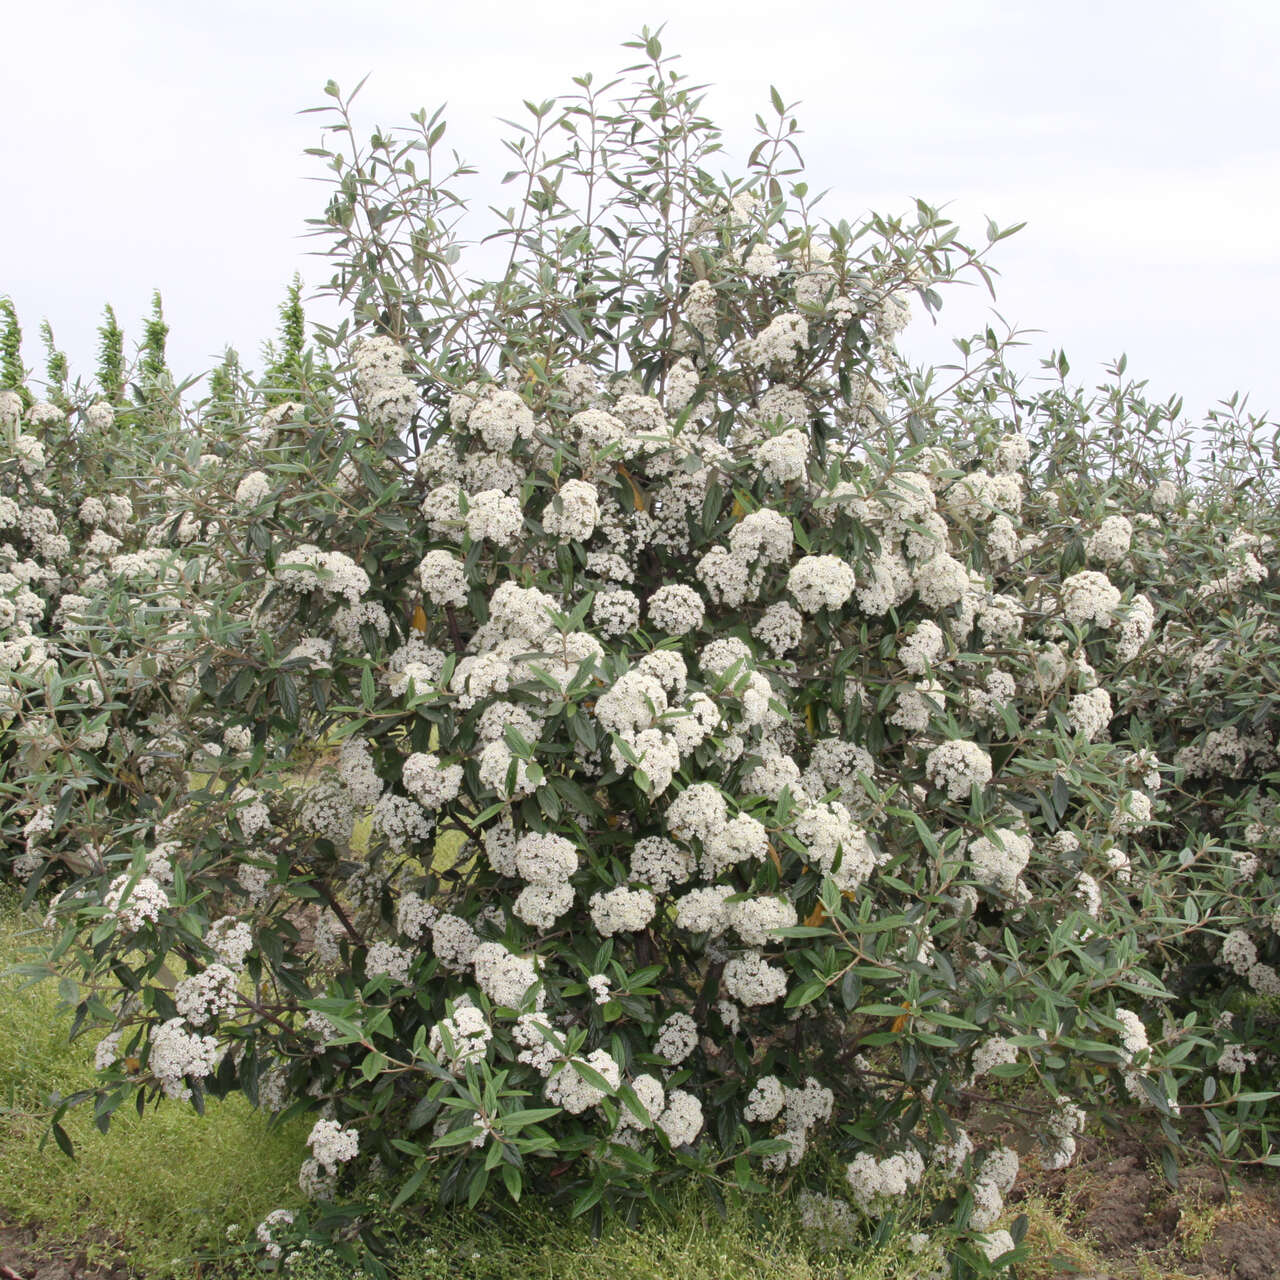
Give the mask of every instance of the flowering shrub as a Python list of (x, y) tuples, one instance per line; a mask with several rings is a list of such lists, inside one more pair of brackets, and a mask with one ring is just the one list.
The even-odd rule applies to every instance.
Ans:
[[(44, 840), (76, 874), (49, 913), (58, 955), (82, 973), (77, 1024), (107, 1023), (94, 1106), (103, 1122), (132, 1095), (200, 1099), (237, 1088), (271, 1111), (318, 1113), (300, 1183), (321, 1205), (339, 1200), (343, 1174), (376, 1161), (407, 1201), (432, 1180), (446, 1203), (551, 1186), (579, 1210), (658, 1195), (674, 1170), (719, 1186), (814, 1175), (816, 1144), (846, 1167), (847, 1201), (807, 1201), (823, 1224), (883, 1215), (923, 1185), (946, 1204), (975, 1268), (1015, 1245), (999, 1221), (1020, 1157), (973, 1141), (963, 1123), (976, 1101), (999, 1105), (1000, 1078), (1033, 1077), (1043, 1109), (1038, 1160), (1068, 1164), (1088, 1109), (1118, 1095), (1152, 1110), (1174, 1143), (1181, 1111), (1202, 1110), (1226, 1156), (1266, 1159), (1265, 1093), (1241, 1091), (1266, 1013), (1250, 1003), (1231, 1030), (1196, 1018), (1206, 971), (1226, 990), (1274, 994), (1276, 814), (1266, 791), (1275, 738), (1267, 699), (1269, 509), (1234, 507), (1219, 469), (1198, 477), (1132, 388), (1108, 401), (1120, 434), (1098, 446), (1090, 402), (1061, 387), (1030, 396), (1005, 369), (995, 335), (960, 344), (966, 367), (945, 392), (894, 348), (913, 302), (933, 310), (943, 283), (986, 265), (925, 205), (915, 221), (815, 224), (782, 100), (741, 181), (718, 183), (705, 168), (719, 137), (650, 37), (636, 78), (614, 103), (587, 78), (574, 98), (538, 105), (513, 149), (525, 194), (501, 231), (511, 262), (488, 283), (463, 276), (453, 180), (434, 173), (443, 124), (422, 115), (415, 139), (380, 133), (363, 149), (335, 87), (334, 198), (321, 221), (353, 319), (320, 339), (334, 358), (289, 400), (241, 388), (233, 412), (207, 412), (148, 469), (136, 553), (73, 563), (43, 598), (12, 588), (8, 754), (65, 719), (39, 702), (34, 639), (54, 627), (59, 681), (99, 668), (84, 740), (34, 758), (9, 813), (27, 839), (13, 869), (37, 884), (52, 868)], [(52, 423), (6, 411), (9, 447), (28, 476), (67, 444)], [(33, 547), (10, 547), (9, 565), (65, 563), (24, 494), (11, 515)], [(56, 619), (111, 601), (112, 638), (78, 648)], [(258, 1231), (276, 1258), (286, 1214)]]

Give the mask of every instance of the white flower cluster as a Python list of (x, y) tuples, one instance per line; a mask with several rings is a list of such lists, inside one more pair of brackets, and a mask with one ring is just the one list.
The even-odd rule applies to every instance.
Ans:
[(470, 967), (472, 958), (481, 940), (473, 928), (465, 919), (450, 913), (439, 914), (431, 927), (432, 937), (432, 948), (442, 967), (451, 972), (462, 972)]
[(673, 885), (685, 883), (696, 870), (696, 860), (691, 852), (672, 841), (660, 836), (646, 836), (636, 841), (631, 850), (629, 880), (646, 885), (654, 892), (660, 894), (668, 892)]
[(1102, 627), (1108, 627), (1113, 620), (1113, 612), (1120, 603), (1121, 595), (1119, 591), (1102, 572), (1084, 570), (1063, 580), (1061, 591), (1063, 611), (1067, 621), (1076, 626), (1092, 624)]
[(1119, 564), (1129, 552), (1132, 540), (1133, 526), (1127, 518), (1121, 515), (1113, 515), (1104, 519), (1098, 528), (1086, 542), (1086, 554), (1089, 559), (1109, 565)]
[(801, 810), (794, 823), (794, 835), (805, 846), (807, 856), (824, 874), (831, 877), (842, 893), (852, 891), (865, 881), (875, 866), (875, 857), (865, 831), (854, 822), (846, 806), (838, 802), (813, 804)]
[(1045, 1126), (1047, 1138), (1046, 1153), (1042, 1159), (1042, 1167), (1053, 1170), (1067, 1168), (1074, 1158), (1077, 1147), (1077, 1138), (1084, 1130), (1087, 1116), (1083, 1108), (1060, 1097), (1056, 1106), (1046, 1119)]
[(609, 890), (600, 891), (592, 895), (589, 902), (589, 908), (592, 920), (600, 934), (605, 937), (624, 932), (637, 932), (647, 926), (656, 913), (656, 900), (648, 889), (632, 889), (625, 886), (617, 886)]
[(656, 1055), (665, 1059), (671, 1066), (676, 1066), (685, 1060), (697, 1045), (697, 1026), (692, 1017), (686, 1013), (678, 1011), (671, 1014), (661, 1026), (653, 1050)]
[(1074, 695), (1070, 700), (1068, 710), (1068, 720), (1073, 730), (1089, 741), (1096, 741), (1104, 735), (1113, 715), (1113, 710), (1110, 695), (1105, 689), (1098, 687), (1087, 692)]
[(740, 345), (740, 352), (745, 361), (756, 366), (763, 366), (775, 363), (787, 363), (799, 356), (809, 343), (808, 325), (805, 317), (797, 313), (783, 313), (774, 317), (766, 328), (753, 338), (744, 340)]
[(474, 542), (487, 540), (500, 547), (507, 547), (514, 543), (523, 526), (523, 517), (518, 500), (496, 489), (488, 489), (469, 496), (465, 522), (466, 532)]
[(147, 923), (157, 923), (162, 913), (170, 907), (170, 901), (168, 895), (160, 883), (148, 875), (135, 880), (127, 873), (114, 878), (103, 898), (103, 905), (128, 931), (137, 931)]
[(879, 1160), (869, 1152), (862, 1152), (847, 1165), (845, 1174), (855, 1205), (867, 1216), (878, 1216), (890, 1210), (894, 1201), (906, 1196), (920, 1181), (924, 1173), (924, 1160), (914, 1147), (907, 1147), (902, 1151)]
[(452, 1002), (452, 1012), (432, 1027), (428, 1042), (428, 1049), (455, 1075), (461, 1075), (468, 1063), (474, 1063), (484, 1059), (493, 1034), (492, 1028), (481, 1010), (473, 1005), (468, 997), (464, 996)]
[(533, 928), (544, 930), (551, 928), (557, 918), (569, 910), (574, 900), (574, 891), (569, 882), (578, 865), (578, 852), (565, 837), (549, 833), (525, 833), (516, 844), (514, 858), (517, 874), (527, 882), (517, 897), (513, 909), (518, 917)]
[[(788, 1143), (788, 1149), (764, 1156), (763, 1164), (766, 1170), (777, 1172), (800, 1163), (807, 1149), (810, 1131), (819, 1124), (830, 1120), (834, 1105), (834, 1093), (813, 1077), (808, 1077), (800, 1088), (782, 1086), (780, 1138)], [(758, 1082), (751, 1096), (758, 1099), (753, 1114), (762, 1119), (776, 1119), (779, 1114), (779, 1109), (773, 1109), (776, 1090), (768, 1087), (759, 1098), (755, 1092), (771, 1077), (767, 1077)]]
[(406, 353), (389, 337), (379, 335), (358, 339), (353, 351), (354, 376), (357, 393), (365, 410), (373, 421), (400, 431), (407, 427), (420, 403), (416, 385), (403, 371), (408, 359)]
[[(517, 442), (530, 439), (537, 428), (533, 412), (519, 396), (510, 390), (491, 385), (484, 388), (471, 404), (465, 419), (467, 427), (480, 438), (489, 449), (501, 454), (510, 452)], [(461, 412), (468, 402), (468, 397), (461, 396), (457, 407)], [(451, 417), (454, 408), (451, 404)]]
[(788, 574), (787, 587), (802, 611), (812, 614), (824, 609), (840, 609), (853, 594), (856, 584), (854, 572), (847, 563), (832, 555), (808, 555), (798, 560)]
[(463, 607), (467, 604), (467, 586), (463, 563), (454, 553), (444, 550), (433, 550), (428, 552), (418, 566), (418, 578), (427, 597), (435, 604)]
[(235, 492), (234, 499), (237, 506), (245, 510), (251, 510), (257, 507), (270, 495), (272, 488), (270, 479), (264, 472), (255, 470), (248, 473), (241, 479)]
[(705, 615), (705, 607), (701, 597), (693, 588), (680, 584), (669, 584), (658, 588), (649, 599), (647, 607), (648, 615), (654, 626), (668, 634), (676, 636), (683, 635), (702, 626)]
[(971, 1187), (974, 1204), (970, 1219), (971, 1224), (977, 1231), (986, 1231), (993, 1227), (1004, 1209), (1004, 1198), (1011, 1190), (1016, 1180), (1019, 1169), (1019, 1160), (1017, 1154), (1007, 1147), (998, 1147), (989, 1152), (979, 1167), (978, 1174)]
[(968, 853), (975, 880), (986, 889), (1011, 897), (1018, 897), (1021, 887), (1019, 878), (1030, 861), (1032, 842), (1026, 833), (1010, 828), (1003, 828), (975, 839), (969, 844)]
[(178, 983), (174, 989), (173, 998), (178, 1014), (193, 1026), (200, 1027), (213, 1020), (231, 1012), (234, 1007), (237, 993), (237, 977), (231, 969), (221, 963), (214, 963), (198, 974), (187, 977)]
[(216, 954), (219, 962), (237, 973), (244, 967), (246, 959), (254, 944), (251, 925), (228, 915), (213, 922), (205, 936), (206, 943)]
[(739, 1004), (752, 1007), (773, 1003), (785, 996), (787, 988), (787, 976), (785, 971), (767, 961), (759, 951), (750, 950), (732, 957), (726, 964), (723, 973), (724, 988)]
[(992, 761), (988, 753), (975, 743), (963, 740), (952, 740), (941, 744), (928, 753), (925, 764), (926, 775), (934, 786), (946, 792), (949, 799), (956, 801), (968, 800), (973, 787), (984, 788), (992, 779)]
[(621, 1072), (615, 1059), (601, 1047), (582, 1058), (562, 1060), (563, 1065), (547, 1077), (544, 1090), (548, 1102), (572, 1114), (579, 1114), (603, 1101), (607, 1094), (575, 1069), (575, 1063), (580, 1062), (604, 1079), (612, 1092), (621, 1085)]
[(922, 676), (941, 659), (945, 651), (945, 639), (942, 630), (932, 620), (924, 619), (919, 622), (913, 632), (898, 649), (898, 659), (907, 672), (913, 675)]
[(437, 809), (448, 803), (458, 795), (462, 781), (462, 766), (455, 765), (442, 766), (438, 757), (431, 752), (417, 752), (407, 757), (402, 768), (402, 783), (414, 798), (427, 809)]
[(314, 1160), (332, 1175), (339, 1165), (355, 1159), (359, 1150), (359, 1134), (354, 1128), (345, 1128), (333, 1119), (320, 1119), (314, 1125), (307, 1140), (307, 1145), (311, 1148)]
[(323, 552), (312, 544), (303, 544), (280, 558), (273, 573), (277, 585), (302, 593), (316, 591), (343, 598), (353, 605), (370, 589), (369, 575), (344, 553), (336, 551)]
[(655, 1121), (673, 1148), (692, 1144), (703, 1128), (704, 1116), (701, 1101), (694, 1095), (684, 1090), (676, 1089), (667, 1094), (667, 1106)]
[(204, 1079), (216, 1070), (221, 1054), (216, 1038), (188, 1031), (182, 1017), (175, 1017), (154, 1028), (151, 1033), (147, 1065), (159, 1082), (166, 1096), (176, 1100), (187, 1100), (192, 1094), (185, 1082), (186, 1078)]
[[(535, 958), (516, 955), (500, 942), (481, 942), (472, 954), (471, 960), (477, 984), (494, 1005), (517, 1009), (521, 1006), (530, 987), (538, 981), (539, 975)], [(545, 992), (540, 988), (537, 995), (536, 1008), (541, 1008), (545, 998)]]
[(543, 531), (554, 537), (583, 542), (590, 539), (600, 518), (599, 495), (595, 485), (585, 480), (572, 479), (565, 481), (549, 501), (542, 514)]
[(369, 947), (365, 961), (366, 974), (370, 977), (387, 976), (397, 983), (408, 984), (413, 955), (408, 950), (386, 941), (380, 940), (375, 942)]

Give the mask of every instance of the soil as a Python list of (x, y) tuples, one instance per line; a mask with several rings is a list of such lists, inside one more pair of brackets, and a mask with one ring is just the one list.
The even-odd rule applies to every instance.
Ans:
[(1180, 1171), (1178, 1187), (1169, 1186), (1152, 1149), (1135, 1139), (1085, 1140), (1071, 1168), (1050, 1172), (1026, 1170), (1010, 1200), (1042, 1195), (1076, 1236), (1105, 1264), (1105, 1271), (1080, 1272), (1078, 1262), (1063, 1257), (1061, 1267), (1050, 1266), (1037, 1272), (1045, 1276), (1074, 1274), (1081, 1280), (1159, 1280), (1280, 1280), (1280, 1174), (1269, 1171), (1244, 1179), (1231, 1190), (1211, 1165), (1192, 1165)]
[(0, 1221), (0, 1280), (130, 1280), (130, 1273), (124, 1266), (106, 1267), (89, 1263), (83, 1251), (49, 1249), (41, 1246), (38, 1233), (34, 1228), (13, 1226)]

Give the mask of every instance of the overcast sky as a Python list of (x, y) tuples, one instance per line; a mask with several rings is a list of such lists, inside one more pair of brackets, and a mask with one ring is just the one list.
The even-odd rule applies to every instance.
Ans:
[[(831, 219), (905, 211), (917, 196), (942, 205), (979, 241), (987, 217), (1030, 225), (998, 249), (999, 309), (1008, 320), (1036, 329), (1034, 355), (1065, 347), (1075, 372), (1092, 383), (1121, 351), (1161, 399), (1178, 391), (1197, 414), (1238, 388), (1254, 410), (1280, 414), (1276, 300), (1280, 293), (1280, 5), (1274, 0), (1074, 0), (1069, 6), (1024, 0), (762, 3), (755, 0), (631, 3), (513, 0), (179, 0), (44, 0), (6, 13), (0, 141), (0, 291), (13, 297), (26, 331), (26, 362), (42, 365), (37, 325), (46, 316), (76, 370), (90, 373), (102, 304), (110, 301), (135, 341), (153, 288), (163, 292), (175, 373), (202, 373), (233, 343), (252, 366), (294, 269), (314, 286), (323, 273), (299, 234), (324, 205), (320, 163), (302, 153), (320, 140), (319, 117), (296, 112), (321, 103), (326, 79), (349, 88), (371, 71), (356, 111), (365, 126), (406, 124), (411, 111), (448, 102), (449, 141), (489, 176), (504, 170), (499, 117), (519, 114), (521, 99), (552, 97), (584, 70), (606, 76), (631, 60), (619, 44), (647, 24), (667, 23), (663, 45), (681, 54), (684, 71), (711, 86), (706, 109), (724, 128), (730, 153), (744, 159), (771, 83), (798, 107), (811, 186), (832, 190), (821, 210)], [(903, 344), (917, 357), (946, 360), (949, 338), (984, 322), (986, 295), (951, 290), (936, 330), (917, 320)]]

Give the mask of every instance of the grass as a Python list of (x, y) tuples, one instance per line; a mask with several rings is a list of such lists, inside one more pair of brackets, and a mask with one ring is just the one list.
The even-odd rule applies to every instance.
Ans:
[(51, 1142), (39, 1147), (46, 1130), (49, 1094), (67, 1094), (92, 1083), (93, 1035), (68, 1044), (66, 1015), (59, 1012), (56, 988), (49, 982), (20, 991), (23, 980), (3, 973), (42, 940), (38, 917), (17, 915), (10, 900), (0, 902), (0, 1213), (6, 1222), (36, 1223), (50, 1252), (73, 1248), (103, 1262), (121, 1261), (149, 1277), (191, 1276), (193, 1254), (222, 1240), (230, 1223), (253, 1225), (274, 1208), (298, 1204), (297, 1171), (306, 1153), (304, 1121), (271, 1132), (264, 1116), (238, 1097), (208, 1103), (204, 1117), (183, 1104), (168, 1104), (139, 1117), (133, 1109), (117, 1113), (106, 1135), (96, 1129), (87, 1110), (72, 1111), (64, 1124), (78, 1152), (73, 1162)]
[[(893, 1280), (919, 1280), (919, 1262), (902, 1243), (877, 1248), (862, 1242), (855, 1251), (834, 1253), (804, 1235), (792, 1210), (774, 1200), (730, 1202), (723, 1218), (704, 1201), (690, 1194), (667, 1216), (652, 1215), (639, 1229), (607, 1221), (601, 1235), (594, 1240), (583, 1222), (566, 1222), (541, 1205), (525, 1203), (489, 1219), (465, 1212), (428, 1220), (419, 1239), (402, 1243), (390, 1269), (396, 1280)], [(300, 1259), (289, 1271), (294, 1280), (363, 1280), (363, 1273), (321, 1252)]]

